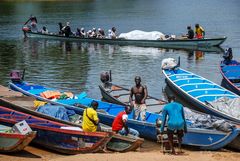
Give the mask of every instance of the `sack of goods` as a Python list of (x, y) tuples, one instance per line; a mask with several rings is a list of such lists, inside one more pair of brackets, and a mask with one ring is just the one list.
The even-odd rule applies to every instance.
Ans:
[(177, 66), (177, 61), (175, 59), (171, 58), (166, 58), (162, 60), (162, 66), (161, 64), (162, 69), (172, 69)]

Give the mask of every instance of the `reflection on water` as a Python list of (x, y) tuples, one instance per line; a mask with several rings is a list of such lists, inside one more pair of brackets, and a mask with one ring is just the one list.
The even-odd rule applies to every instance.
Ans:
[[(124, 46), (103, 44), (63, 41), (40, 39), (24, 39), (14, 42), (8, 42), (0, 43), (0, 66), (1, 70), (0, 74), (1, 78), (0, 82), (5, 85), (8, 81), (8, 75), (12, 69), (26, 69), (26, 80), (30, 82), (37, 83), (56, 88), (67, 89), (77, 92), (86, 91), (91, 96), (95, 98), (100, 98), (100, 93), (97, 85), (100, 83), (99, 76), (102, 71), (107, 71), (112, 70), (113, 76), (113, 81), (120, 85), (130, 88), (134, 83), (134, 76), (139, 75), (142, 77), (143, 83), (147, 85), (149, 90), (150, 94), (158, 98), (162, 97), (162, 89), (165, 85), (163, 76), (161, 72), (161, 63), (162, 59), (170, 57), (177, 59), (180, 55), (181, 59), (181, 67), (185, 69), (190, 68), (192, 72), (195, 72), (206, 77), (206, 75), (209, 76), (208, 71), (217, 71), (215, 64), (209, 65), (213, 62), (217, 63), (219, 55), (218, 52), (210, 52), (204, 51), (201, 53), (198, 51), (155, 48), (148, 47), (148, 48), (132, 46)], [(214, 82), (219, 81), (218, 77), (210, 77)]]

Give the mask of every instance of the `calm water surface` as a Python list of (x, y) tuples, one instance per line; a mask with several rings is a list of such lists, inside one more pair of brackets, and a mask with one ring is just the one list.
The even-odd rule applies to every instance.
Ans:
[(161, 72), (161, 60), (168, 57), (176, 58), (181, 57), (181, 67), (201, 75), (219, 84), (221, 81), (221, 76), (219, 72), (218, 65), (222, 57), (221, 53), (216, 51), (210, 52), (189, 51), (154, 48), (148, 48), (129, 46), (106, 45), (60, 41), (56, 41), (32, 39), (24, 39), (21, 30), (22, 25), (31, 14), (36, 15), (39, 21), (38, 26), (41, 27), (45, 24), (50, 32), (55, 32), (59, 29), (56, 23), (70, 21), (73, 30), (75, 31), (77, 27), (83, 27), (87, 30), (96, 27), (100, 27), (106, 30), (113, 26), (117, 27), (118, 33), (126, 32), (137, 29), (147, 31), (160, 31), (166, 34), (174, 34), (179, 35), (185, 33), (187, 25), (193, 25), (198, 22), (205, 28), (207, 36), (228, 36), (227, 40), (222, 46), (222, 48), (232, 47), (235, 59), (239, 59), (240, 36), (240, 32), (239, 28), (240, 24), (240, 1), (236, 0), (213, 0), (209, 1), (203, 0), (183, 0), (179, 1), (171, 0), (166, 1), (162, 0), (153, 0), (149, 1), (141, 0), (115, 0), (117, 1), (107, 0), (103, 1), (99, 0), (93, 1), (64, 2), (0, 2), (0, 84), (7, 85), (9, 78), (9, 74), (12, 69), (26, 69), (25, 80), (35, 83), (66, 90), (72, 90), (75, 92), (86, 91), (92, 98), (101, 98), (98, 84), (100, 83), (99, 76), (101, 72), (111, 70), (113, 77), (115, 83), (129, 87), (134, 84), (134, 76), (139, 75), (142, 77), (143, 83), (147, 85), (151, 95), (162, 98), (162, 91), (165, 86), (164, 78)]

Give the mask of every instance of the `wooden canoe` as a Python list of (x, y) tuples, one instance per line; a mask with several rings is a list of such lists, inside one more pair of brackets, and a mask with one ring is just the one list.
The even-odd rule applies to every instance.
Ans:
[[(5, 87), (1, 86), (0, 87), (0, 105), (9, 108), (29, 114), (46, 119), (68, 125), (72, 126), (81, 127), (81, 125), (67, 121), (61, 120), (47, 115), (36, 111), (35, 110), (33, 102), (35, 98), (22, 95), (21, 93), (13, 91)], [(144, 139), (140, 138), (136, 138), (129, 136), (122, 136), (117, 134), (113, 134), (112, 138), (107, 144), (107, 149), (112, 151), (121, 152), (134, 151), (140, 147), (143, 143)], [(104, 125), (103, 124), (105, 131), (112, 131), (108, 129), (110, 128)], [(5, 91), (6, 92), (1, 92), (1, 91)]]
[(202, 39), (183, 39), (163, 40), (139, 40), (119, 39), (98, 38), (83, 38), (75, 36), (66, 37), (62, 35), (54, 34), (55, 33), (44, 34), (37, 32), (32, 32), (28, 31), (30, 32), (24, 32), (25, 37), (37, 38), (46, 39), (61, 40), (74, 41), (83, 42), (96, 43), (107, 44), (126, 45), (130, 45), (148, 47), (172, 48), (177, 49), (188, 49), (197, 50), (203, 48), (207, 48), (205, 49), (215, 46), (219, 46), (225, 41), (227, 37), (206, 38)]
[[(10, 133), (3, 130), (4, 127), (6, 130), (6, 126), (0, 125), (1, 129), (0, 134), (0, 152), (2, 153), (17, 152), (22, 150), (35, 138), (36, 134), (35, 130), (24, 135), (23, 134), (15, 133)], [(11, 127), (7, 127), (8, 129)]]
[(239, 62), (235, 60), (231, 60), (230, 62), (222, 61), (221, 62), (219, 66), (219, 68), (223, 78), (222, 85), (231, 91), (237, 94), (238, 95), (240, 95), (240, 62)]
[[(15, 90), (21, 92), (25, 94), (50, 103), (63, 106), (68, 109), (75, 110), (76, 113), (82, 114), (84, 110), (93, 100), (98, 102), (99, 105), (98, 110), (99, 108), (98, 114), (100, 121), (105, 124), (111, 125), (113, 121), (117, 114), (125, 109), (125, 107), (120, 105), (114, 104), (109, 103), (94, 99), (84, 96), (85, 97), (80, 97), (82, 94), (77, 95), (78, 98), (59, 100), (51, 100), (41, 97), (40, 93), (49, 89), (49, 88), (38, 85), (31, 84), (24, 82), (16, 82), (10, 83), (10, 87)], [(216, 150), (225, 146), (226, 146), (236, 139), (240, 132), (240, 129), (235, 127), (232, 128), (228, 131), (198, 127), (193, 128), (189, 127), (187, 132), (183, 139), (183, 144), (197, 147), (201, 149)], [(143, 137), (147, 139), (156, 140), (157, 136), (156, 119), (161, 118), (161, 114), (159, 114), (147, 111), (146, 117), (146, 121), (135, 120), (132, 118), (133, 114), (129, 114), (128, 125), (131, 128), (135, 129), (139, 132), (141, 137)], [(188, 123), (187, 121), (188, 126), (193, 124), (190, 119)], [(78, 106), (75, 106), (77, 102)]]
[(35, 139), (33, 139), (33, 143), (34, 143), (57, 152), (65, 154), (74, 154), (85, 153), (98, 152), (103, 150), (111, 138), (113, 134), (106, 132), (95, 132), (91, 133), (73, 129), (67, 129), (63, 127), (67, 127), (72, 128), (72, 126), (68, 126), (64, 124), (52, 121), (35, 116), (27, 114), (1, 106), (0, 107), (0, 122), (4, 125), (8, 126), (12, 126), (16, 123), (25, 120), (32, 129), (37, 132)]

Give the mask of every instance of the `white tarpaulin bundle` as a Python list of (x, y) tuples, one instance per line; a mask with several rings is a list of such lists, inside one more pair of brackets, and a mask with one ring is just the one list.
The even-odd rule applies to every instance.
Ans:
[(239, 108), (240, 102), (240, 98), (235, 98), (233, 99), (225, 97), (222, 97), (212, 102), (208, 102), (210, 103), (209, 107), (213, 107), (218, 110), (222, 111), (222, 112), (232, 116), (236, 118), (240, 119), (240, 106)]
[(172, 69), (177, 66), (177, 61), (173, 58), (166, 58), (162, 60), (162, 66), (161, 64), (162, 69)]
[(157, 40), (159, 39), (164, 40), (166, 39), (164, 34), (160, 32), (156, 31), (147, 32), (139, 30), (133, 30), (133, 31), (126, 33), (121, 33), (119, 36), (119, 38), (121, 38), (135, 40)]

